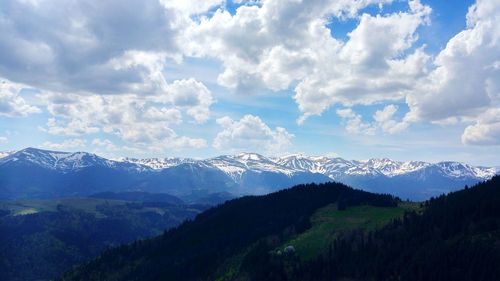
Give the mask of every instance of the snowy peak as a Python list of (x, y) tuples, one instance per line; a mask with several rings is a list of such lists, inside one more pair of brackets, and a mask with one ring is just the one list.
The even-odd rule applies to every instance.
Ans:
[(243, 174), (248, 171), (251, 171), (259, 173), (266, 172), (270, 172), (281, 173), (290, 176), (299, 171), (293, 168), (284, 166), (276, 162), (271, 159), (256, 153), (242, 153), (237, 155), (226, 155), (204, 160), (207, 164), (216, 168), (226, 173), (235, 180), (240, 179)]
[(487, 167), (477, 167), (462, 163), (458, 162), (452, 162), (449, 161), (445, 162), (440, 162), (435, 165), (442, 170), (444, 174), (450, 177), (461, 178), (470, 177), (474, 177), (482, 179), (488, 179), (492, 177), (497, 173), (497, 169), (493, 167), (489, 168)]
[(374, 159), (370, 159), (364, 162), (362, 165), (367, 167), (367, 169), (372, 169), (386, 176), (391, 177), (408, 173), (416, 171), (424, 168), (432, 164), (428, 163), (419, 161), (413, 161), (405, 162), (395, 161), (387, 158), (383, 158), (379, 159), (375, 158)]
[(164, 169), (186, 163), (191, 163), (195, 161), (195, 160), (187, 158), (177, 158), (171, 157), (173, 158), (149, 158), (145, 159), (127, 158), (123, 158), (117, 159), (117, 161), (122, 162), (135, 164), (147, 167), (154, 170), (159, 170)]
[(321, 159), (316, 159), (302, 155), (290, 155), (285, 157), (277, 158), (275, 159), (276, 163), (277, 163), (286, 167), (289, 167), (294, 169), (307, 170), (311, 171), (314, 170), (320, 172), (321, 172), (319, 168), (320, 168), (321, 164), (322, 164)]
[(16, 152), (14, 151), (0, 151), (0, 159), (8, 156)]
[(67, 171), (72, 170), (78, 170), (86, 167), (95, 166), (103, 166), (112, 167), (114, 162), (90, 153), (82, 152), (69, 153), (71, 152), (62, 152), (30, 148), (26, 148), (0, 159), (0, 164), (10, 163), (19, 164), (30, 164), (53, 170)]
[(412, 173), (417, 173), (428, 168), (434, 168), (440, 171), (444, 176), (451, 177), (465, 177), (481, 179), (488, 179), (495, 175), (499, 170), (495, 168), (477, 167), (457, 162), (442, 162), (435, 164), (419, 161), (411, 161), (405, 162), (397, 161), (386, 158), (375, 158), (363, 161), (350, 160), (346, 160), (342, 158), (312, 157), (301, 155), (290, 155), (274, 159), (275, 162), (290, 168), (324, 174), (333, 179), (338, 180), (346, 176), (369, 176), (373, 177), (378, 176), (394, 177)]
[(325, 175), (331, 179), (341, 181), (349, 177), (390, 177), (410, 176), (423, 178), (430, 173), (437, 173), (445, 177), (458, 179), (463, 178), (471, 178), (481, 180), (489, 179), (499, 172), (497, 167), (479, 167), (457, 162), (446, 161), (434, 164), (420, 161), (411, 161), (405, 162), (397, 161), (386, 158), (375, 158), (363, 161), (349, 160), (337, 157), (311, 156), (297, 154), (274, 158), (270, 158), (256, 153), (242, 153), (235, 155), (226, 155), (204, 160), (198, 160), (187, 158), (152, 158), (146, 159), (124, 158), (113, 160), (109, 160), (90, 153), (82, 152), (61, 152), (31, 148), (27, 148), (14, 153), (0, 153), (0, 166), (6, 163), (35, 165), (50, 169), (65, 172), (82, 169), (86, 167), (97, 166), (138, 172), (157, 171), (187, 164), (218, 169), (238, 182), (246, 172), (259, 173), (274, 173), (283, 174), (290, 177), (298, 173), (317, 173)]
[(255, 153), (242, 153), (237, 155), (233, 158), (238, 159), (243, 162), (247, 162), (251, 161), (258, 162), (268, 161), (269, 159), (259, 154)]

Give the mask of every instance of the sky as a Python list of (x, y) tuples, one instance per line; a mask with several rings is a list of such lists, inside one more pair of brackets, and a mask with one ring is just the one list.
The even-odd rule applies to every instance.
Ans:
[(390, 158), (403, 161), (416, 160), (435, 162), (446, 160), (461, 161), (476, 165), (499, 166), (500, 144), (500, 0), (454, 1), (430, 0), (178, 0), (3, 0), (0, 4), (0, 152), (32, 147), (66, 151), (87, 151), (108, 157), (188, 157), (203, 158), (242, 152), (255, 152), (270, 156), (294, 154), (337, 156), (349, 159)]

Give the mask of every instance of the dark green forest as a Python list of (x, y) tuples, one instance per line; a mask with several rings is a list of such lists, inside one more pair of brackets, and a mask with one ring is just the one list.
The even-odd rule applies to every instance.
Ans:
[(396, 219), (381, 229), (374, 231), (357, 230), (343, 235), (333, 242), (326, 253), (309, 262), (300, 262), (296, 256), (278, 256), (267, 254), (272, 247), (264, 242), (249, 253), (243, 271), (253, 280), (299, 280), (303, 281), (349, 280), (500, 280), (500, 177), (497, 176), (490, 181), (478, 184), (472, 188), (431, 199), (424, 204), (422, 213), (408, 212), (400, 219)]
[(305, 260), (291, 247), (281, 247), (311, 229), (311, 217), (319, 209), (333, 203), (337, 206), (337, 212), (345, 212), (363, 205), (390, 208), (395, 208), (404, 202), (387, 195), (377, 195), (353, 189), (338, 183), (302, 185), (265, 196), (235, 199), (198, 215), (195, 220), (187, 222), (153, 239), (140, 241), (108, 250), (98, 258), (62, 275), (61, 280), (279, 280), (433, 280), (500, 280), (500, 180), (498, 176), (491, 180), (460, 191), (426, 201), (418, 208), (409, 211), (381, 227), (352, 229), (348, 231), (331, 231), (332, 239), (327, 248), (312, 259)]
[(159, 235), (166, 229), (176, 226), (186, 219), (192, 218), (206, 207), (197, 206), (175, 205), (165, 202), (133, 202), (87, 198), (77, 199), (45, 200), (38, 200), (15, 202), (7, 202), (0, 205), (0, 280), (4, 281), (13, 280), (46, 280), (51, 279), (79, 264), (97, 256), (105, 249), (139, 239)]
[(376, 206), (397, 206), (397, 200), (389, 195), (379, 195), (353, 189), (338, 183), (301, 185), (264, 196), (250, 196), (232, 200), (198, 215), (195, 220), (184, 223), (178, 227), (165, 232), (162, 236), (109, 250), (98, 259), (86, 264), (74, 271), (63, 275), (62, 280), (214, 280), (219, 273), (216, 269), (221, 266), (230, 257), (244, 251), (250, 246), (263, 239), (271, 238), (277, 241), (283, 241), (309, 228), (311, 215), (319, 208), (335, 202), (341, 202), (345, 207), (366, 204)]

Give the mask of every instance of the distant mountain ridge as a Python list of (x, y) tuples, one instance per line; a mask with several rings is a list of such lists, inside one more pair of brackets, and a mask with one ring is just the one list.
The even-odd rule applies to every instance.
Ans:
[(214, 166), (232, 175), (236, 175), (247, 169), (280, 171), (286, 174), (292, 174), (298, 171), (305, 171), (323, 174), (334, 180), (338, 179), (339, 175), (381, 175), (392, 177), (413, 172), (433, 166), (438, 167), (442, 170), (444, 174), (450, 177), (474, 177), (485, 180), (491, 178), (498, 172), (498, 168), (492, 167), (473, 166), (465, 163), (450, 161), (445, 161), (436, 163), (432, 163), (420, 161), (410, 161), (406, 162), (393, 160), (386, 158), (373, 158), (365, 161), (353, 160), (348, 160), (338, 157), (292, 155), (281, 157), (270, 158), (254, 153), (243, 153), (235, 155), (227, 155), (201, 160), (197, 160), (189, 158), (149, 158), (145, 159), (121, 158), (116, 161), (131, 163), (146, 166), (152, 169), (159, 170), (175, 166), (186, 163), (204, 163), (210, 166)]
[[(420, 200), (451, 191), (491, 178), (498, 172), (498, 168), (473, 166), (458, 162), (429, 163), (420, 161), (401, 162), (385, 158), (362, 161), (344, 159), (337, 157), (321, 157), (298, 155), (271, 158), (255, 153), (242, 153), (235, 155), (226, 155), (200, 160), (188, 158), (154, 158), (146, 159), (124, 158), (111, 160), (86, 152), (64, 152), (27, 148), (13, 153), (0, 154), (0, 175), (7, 175), (0, 179), (0, 198), (30, 197), (30, 192), (44, 192), (44, 187), (19, 177), (24, 172), (36, 170), (46, 178), (55, 180), (49, 183), (61, 185), (60, 190), (46, 196), (62, 196), (84, 194), (107, 191), (135, 191), (166, 192), (175, 195), (185, 195), (197, 190), (215, 192), (228, 192), (236, 195), (249, 194), (263, 194), (296, 184), (312, 182), (324, 182), (332, 180), (345, 183), (368, 191), (388, 193), (407, 198)], [(84, 185), (80, 184), (82, 174), (89, 178), (84, 179)], [(80, 188), (74, 189), (73, 181), (77, 181)], [(24, 194), (19, 195), (18, 189), (25, 189)]]

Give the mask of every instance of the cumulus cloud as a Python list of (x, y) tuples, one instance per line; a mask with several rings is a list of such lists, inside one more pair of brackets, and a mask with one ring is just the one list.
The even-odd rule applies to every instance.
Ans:
[(500, 145), (500, 108), (495, 108), (487, 111), (479, 116), (478, 120), (474, 124), (467, 127), (462, 135), (462, 142), (466, 144), (475, 145)]
[(80, 119), (72, 119), (65, 124), (60, 125), (56, 118), (50, 118), (47, 122), (47, 128), (40, 127), (41, 130), (49, 133), (54, 135), (73, 136), (79, 136), (83, 134), (90, 134), (99, 132), (101, 130), (97, 127), (93, 126), (87, 121)]
[(246, 115), (239, 120), (236, 121), (227, 116), (217, 119), (217, 123), (222, 127), (222, 131), (218, 133), (213, 142), (213, 147), (219, 150), (230, 151), (259, 151), (269, 153), (277, 153), (282, 152), (288, 148), (291, 144), (291, 141), (294, 136), (281, 127), (277, 127), (273, 130), (257, 116), (250, 115)]
[[(199, 24), (188, 29), (188, 35), (193, 39), (189, 49), (189, 55), (216, 57), (222, 61), (224, 69), (218, 78), (218, 83), (236, 92), (245, 93), (269, 89), (275, 91), (287, 89), (295, 84), (295, 100), (302, 115), (298, 120), (301, 124), (309, 115), (319, 115), (334, 104), (349, 106), (405, 100), (410, 110), (401, 121), (393, 120), (397, 107), (390, 105), (375, 113), (372, 122), (363, 122), (362, 115), (342, 110), (336, 112), (342, 116), (348, 132), (371, 134), (378, 130), (392, 134), (404, 130), (413, 122), (430, 122), (443, 125), (463, 122), (471, 124), (466, 130), (462, 139), (464, 143), (491, 144), (490, 137), (497, 130), (482, 112), (499, 109), (500, 103), (500, 6), (500, 1), (478, 0), (469, 10), (467, 17), (467, 28), (454, 36), (437, 56), (433, 57), (425, 52), (425, 45), (416, 45), (419, 27), (430, 24), (431, 8), (417, 0), (408, 0), (408, 8), (404, 11), (376, 15), (359, 13), (360, 9), (373, 4), (385, 4), (385, 1), (263, 1), (258, 5), (240, 6), (234, 15), (224, 10), (220, 10), (210, 17), (202, 18)], [(333, 38), (327, 25), (329, 17), (346, 18), (356, 18), (358, 23), (345, 40)]]
[(193, 118), (198, 123), (204, 123), (209, 119), (210, 115), (209, 107), (214, 103), (214, 99), (211, 93), (204, 84), (191, 78), (186, 80), (177, 80), (166, 86), (166, 94), (170, 102), (175, 106), (181, 109), (185, 109), (187, 114)]
[[(187, 57), (218, 59), (223, 66), (216, 82), (236, 93), (265, 93), (269, 91), (291, 90), (300, 113), (299, 123), (334, 106), (343, 106), (337, 112), (348, 132), (366, 134), (381, 132), (392, 134), (402, 131), (415, 122), (429, 122), (442, 125), (459, 124), (467, 126), (462, 136), (463, 144), (497, 145), (498, 121), (494, 117), (500, 106), (500, 0), (479, 0), (470, 8), (466, 18), (467, 27), (451, 39), (443, 50), (435, 56), (428, 54), (424, 45), (418, 45), (418, 28), (430, 23), (431, 8), (417, 0), (407, 0), (408, 5), (400, 11), (376, 14), (363, 13), (368, 6), (391, 4), (393, 0), (322, 0), (300, 1), (281, 0), (255, 1), (233, 1), (242, 4), (234, 13), (227, 10), (223, 0), (195, 1), (152, 0), (108, 1), (25, 1), (7, 0), (2, 2), (2, 19), (0, 25), (0, 77), (6, 77), (0, 86), (0, 116), (15, 117), (40, 112), (39, 103), (33, 104), (23, 93), (24, 88), (34, 88), (38, 90), (50, 116), (42, 130), (50, 134), (74, 137), (90, 134), (113, 134), (129, 145), (162, 149), (174, 147), (206, 147), (206, 140), (177, 135), (173, 128), (185, 121), (203, 125), (210, 117), (210, 108), (216, 101), (208, 87), (194, 79), (169, 80), (165, 65), (172, 62), (180, 63)], [(218, 119), (223, 131), (217, 135), (214, 145), (221, 150), (234, 133), (235, 139), (252, 149), (254, 142), (240, 139), (235, 128), (247, 127), (285, 146), (289, 144), (292, 137), (284, 128), (271, 129), (257, 117), (248, 115), (239, 121)], [(332, 20), (355, 20), (358, 25), (344, 38), (335, 38), (332, 34), (336, 27)], [(364, 116), (353, 111), (352, 106), (385, 104), (372, 116)], [(407, 102), (410, 111), (400, 121), (395, 118), (398, 108), (391, 103)], [(267, 150), (279, 150), (280, 144), (272, 148), (268, 141), (263, 147)]]
[(479, 0), (470, 7), (467, 16), (467, 28), (454, 36), (437, 56), (434, 62), (435, 67), (424, 80), (417, 84), (415, 88), (406, 98), (411, 111), (404, 118), (412, 122), (428, 121), (439, 124), (455, 124), (459, 122), (470, 124), (463, 132), (462, 139), (463, 144), (486, 145), (497, 145), (499, 133), (498, 117), (500, 105), (500, 0), (491, 1)]
[(93, 146), (99, 148), (97, 149), (103, 148), (107, 151), (117, 151), (118, 149), (118, 147), (111, 141), (107, 139), (94, 138), (91, 143)]
[(364, 122), (362, 116), (349, 108), (338, 109), (336, 112), (339, 117), (341, 117), (344, 123), (346, 131), (353, 134), (359, 134), (374, 135), (379, 130), (391, 134), (399, 133), (408, 127), (409, 123), (404, 120), (397, 121), (393, 118), (398, 109), (398, 107), (392, 104), (386, 106), (381, 110), (377, 110), (373, 115), (373, 122), (369, 123)]
[(202, 0), (204, 1), (196, 0), (185, 0), (181, 1), (173, 0), (159, 0), (162, 5), (167, 8), (172, 8), (180, 11), (188, 15), (193, 15), (203, 13), (214, 7), (219, 5), (223, 3), (223, 0)]
[(162, 95), (144, 96), (131, 94), (123, 95), (87, 95), (47, 93), (41, 94), (40, 98), (46, 101), (48, 111), (52, 116), (42, 130), (54, 135), (77, 136), (101, 132), (118, 136), (123, 140), (132, 144), (157, 149), (191, 147), (198, 148), (206, 146), (206, 141), (201, 139), (193, 139), (183, 136), (179, 136), (171, 127), (176, 124), (183, 123), (183, 113), (192, 118), (196, 123), (204, 123), (209, 117), (209, 108), (213, 101), (210, 91), (201, 83), (193, 79), (175, 81), (171, 84), (165, 84), (165, 91)]
[(376, 129), (372, 124), (364, 123), (362, 119), (362, 116), (356, 113), (350, 108), (343, 108), (345, 109), (340, 109), (336, 111), (337, 115), (343, 119), (345, 124), (345, 128), (348, 133), (356, 134), (360, 134), (373, 135)]
[(417, 83), (416, 87), (407, 97), (407, 102), (411, 110), (407, 119), (417, 121), (448, 121), (458, 117), (477, 116), (489, 108), (498, 108), (500, 101), (500, 69), (497, 65), (500, 60), (500, 1), (478, 0), (469, 10), (467, 17), (467, 28), (456, 35), (449, 41), (444, 49), (439, 53), (434, 62), (435, 67), (424, 80)]
[(6, 80), (0, 78), (0, 115), (11, 117), (24, 117), (30, 114), (40, 112), (40, 109), (38, 107), (28, 104), (25, 99), (21, 96), (21, 92), (23, 89), (27, 89), (30, 87), (20, 84), (16, 83)]
[(2, 4), (2, 19), (0, 23), (0, 75), (10, 80), (27, 84), (41, 89), (59, 92), (92, 92), (116, 94), (141, 90), (133, 87), (138, 84), (147, 84), (151, 82), (147, 78), (149, 69), (136, 65), (132, 68), (116, 68), (115, 62), (130, 52), (160, 54), (164, 57), (178, 57), (182, 52), (179, 43), (179, 37), (186, 25), (184, 17), (171, 8), (166, 8), (156, 0), (130, 0), (125, 3), (121, 0), (101, 1), (45, 1), (39, 5), (32, 1), (5, 0)]
[(72, 138), (74, 139), (67, 139), (62, 142), (58, 143), (50, 142), (51, 141), (44, 142), (41, 146), (44, 148), (49, 149), (60, 150), (84, 148), (86, 144), (86, 141), (82, 139)]
[(404, 120), (398, 122), (398, 121), (394, 120), (394, 116), (398, 109), (397, 106), (391, 104), (384, 107), (384, 109), (376, 111), (373, 117), (378, 127), (379, 127), (385, 132), (392, 134), (400, 132), (407, 128), (410, 123)]
[[(416, 40), (415, 32), (418, 27), (429, 22), (430, 8), (417, 1), (409, 1), (408, 11), (404, 12), (373, 16), (368, 14), (358, 15), (359, 10), (371, 4), (384, 4), (392, 1), (265, 1), (256, 6), (240, 6), (234, 16), (224, 10), (217, 11), (212, 17), (202, 19), (200, 24), (188, 29), (193, 42), (190, 49), (193, 56), (215, 56), (223, 62), (224, 70), (218, 77), (219, 84), (239, 92), (253, 92), (265, 88), (276, 91), (287, 89), (296, 82), (295, 99), (303, 115), (302, 122), (306, 116), (320, 114), (333, 104), (340, 103), (345, 105), (364, 104), (387, 100), (403, 99), (405, 90), (410, 88), (416, 79), (424, 74), (429, 58), (421, 48), (408, 53)], [(327, 25), (329, 17), (350, 18), (359, 17), (359, 24), (349, 35), (349, 39), (345, 42), (331, 36), (331, 32)]]
[(39, 97), (46, 106), (50, 117), (42, 130), (52, 135), (75, 136), (100, 133), (116, 135), (126, 142), (154, 148), (187, 147), (206, 147), (206, 141), (177, 135), (171, 126), (182, 122), (186, 119), (198, 124), (206, 122), (210, 116), (210, 107), (215, 101), (210, 91), (201, 83), (193, 79), (176, 80), (168, 84), (165, 71), (165, 64), (182, 61), (185, 45), (184, 36), (186, 28), (196, 23), (190, 16), (201, 14), (223, 2), (215, 0), (205, 1), (135, 0), (125, 1), (118, 0), (104, 1), (25, 1), (7, 0), (2, 3), (2, 19), (0, 25), (0, 76), (17, 83), (2, 84), (0, 91), (0, 114), (10, 116), (25, 116), (40, 109), (28, 104), (19, 94), (22, 85), (27, 85), (40, 91)]

